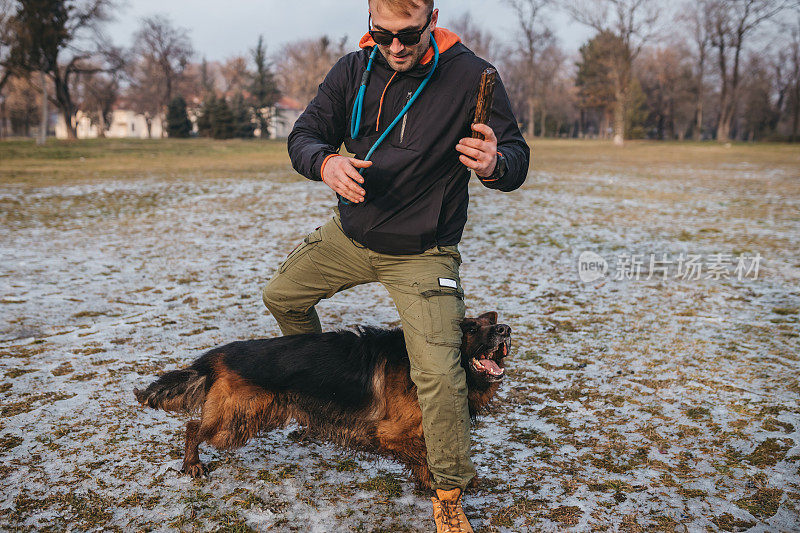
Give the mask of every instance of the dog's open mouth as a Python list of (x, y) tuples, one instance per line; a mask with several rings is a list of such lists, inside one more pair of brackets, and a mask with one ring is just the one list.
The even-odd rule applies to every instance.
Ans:
[(508, 355), (509, 351), (508, 341), (506, 340), (499, 345), (494, 351), (479, 355), (471, 359), (470, 363), (474, 371), (478, 373), (486, 374), (490, 381), (501, 380), (504, 373), (504, 367), (502, 359)]

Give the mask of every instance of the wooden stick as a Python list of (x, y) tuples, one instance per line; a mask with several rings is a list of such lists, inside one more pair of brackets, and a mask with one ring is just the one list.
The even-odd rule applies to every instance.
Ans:
[[(477, 99), (477, 104), (473, 124), (488, 124), (491, 113), (493, 102), (493, 98), (496, 80), (497, 72), (494, 68), (487, 68), (482, 74), (479, 87)], [(484, 140), (483, 134), (473, 130), (472, 133), (472, 138)]]

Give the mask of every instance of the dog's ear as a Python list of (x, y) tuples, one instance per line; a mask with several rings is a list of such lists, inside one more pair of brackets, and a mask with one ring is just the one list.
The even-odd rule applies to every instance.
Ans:
[(471, 331), (478, 326), (478, 320), (471, 318), (465, 318), (460, 324), (462, 331), (466, 333)]
[(481, 314), (478, 318), (479, 321), (487, 321), (491, 324), (497, 324), (498, 315), (496, 311), (492, 311)]

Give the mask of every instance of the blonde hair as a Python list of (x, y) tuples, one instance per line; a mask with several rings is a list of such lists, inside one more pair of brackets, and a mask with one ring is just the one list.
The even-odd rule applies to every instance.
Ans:
[(385, 7), (397, 14), (408, 16), (413, 15), (412, 10), (425, 6), (431, 11), (434, 9), (434, 0), (368, 0), (368, 3), (378, 2)]

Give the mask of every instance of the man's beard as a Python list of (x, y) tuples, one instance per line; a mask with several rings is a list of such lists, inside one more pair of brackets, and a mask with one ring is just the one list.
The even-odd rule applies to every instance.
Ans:
[(398, 62), (395, 57), (391, 56), (387, 57), (387, 61), (394, 70), (400, 72), (404, 72), (409, 70), (413, 68), (418, 62), (419, 58), (413, 58), (413, 54), (408, 54), (410, 55), (405, 56), (403, 62)]
[(385, 51), (379, 47), (380, 50), (389, 64), (395, 71), (402, 72), (406, 72), (416, 66), (424, 55), (430, 45), (430, 41), (428, 39), (428, 46), (417, 48), (410, 52), (406, 51), (407, 55), (403, 56), (403, 61), (398, 63), (389, 51), (388, 52), (388, 46)]

